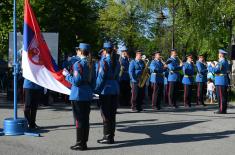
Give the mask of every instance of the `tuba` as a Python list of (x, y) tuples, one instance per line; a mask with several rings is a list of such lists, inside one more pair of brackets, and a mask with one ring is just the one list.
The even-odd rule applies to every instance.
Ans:
[(145, 61), (145, 67), (141, 75), (140, 76), (138, 86), (141, 88), (143, 88), (146, 82), (149, 78), (150, 77), (149, 70), (148, 66), (149, 66), (150, 61), (147, 59), (145, 59), (146, 63)]

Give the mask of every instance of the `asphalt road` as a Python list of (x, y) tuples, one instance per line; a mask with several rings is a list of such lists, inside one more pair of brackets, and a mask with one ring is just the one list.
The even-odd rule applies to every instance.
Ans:
[[(75, 143), (75, 132), (71, 109), (70, 105), (60, 104), (54, 104), (53, 106), (47, 107), (40, 107), (37, 117), (37, 124), (42, 127), (39, 131), (43, 137), (17, 136), (0, 136), (0, 155), (13, 155), (17, 154), (22, 155), (58, 155), (72, 154), (101, 155), (147, 155), (151, 154), (158, 155), (235, 155), (235, 110), (231, 105), (227, 115), (217, 115), (212, 112), (217, 108), (214, 104), (206, 107), (195, 107), (188, 109), (181, 107), (177, 110), (167, 108), (159, 112), (154, 112), (147, 108), (146, 110), (140, 113), (131, 113), (128, 108), (119, 108), (117, 116), (117, 129), (115, 138), (116, 143), (112, 145), (103, 145), (96, 142), (102, 135), (102, 122), (99, 110), (93, 106), (90, 116), (90, 135), (88, 145), (89, 151), (71, 151), (69, 147)], [(4, 118), (11, 117), (13, 113), (12, 107), (0, 102), (0, 128), (1, 130)], [(23, 116), (22, 106), (18, 110), (19, 116)]]

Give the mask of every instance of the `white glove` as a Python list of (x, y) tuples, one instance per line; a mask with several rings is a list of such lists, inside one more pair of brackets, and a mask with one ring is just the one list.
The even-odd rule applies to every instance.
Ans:
[(70, 73), (66, 70), (68, 69), (63, 69), (62, 75), (63, 74), (65, 76), (66, 76)]
[(99, 97), (99, 95), (97, 94), (92, 94), (96, 97)]

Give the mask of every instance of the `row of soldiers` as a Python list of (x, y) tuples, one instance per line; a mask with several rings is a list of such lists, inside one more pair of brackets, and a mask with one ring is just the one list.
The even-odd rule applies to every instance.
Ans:
[[(89, 75), (92, 71), (91, 67), (89, 68), (87, 57), (89, 54), (90, 45), (81, 43), (77, 51), (78, 55), (73, 66), (73, 72), (71, 75), (65, 68), (63, 73), (68, 81), (72, 84), (70, 99), (72, 102), (74, 114), (77, 124), (77, 142), (71, 149), (87, 149), (86, 142), (88, 137), (89, 125), (89, 117), (90, 107), (89, 103), (92, 99), (92, 93), (99, 94), (99, 103), (103, 120), (104, 137), (96, 142), (110, 144), (114, 143), (116, 117), (119, 94), (121, 98), (120, 102), (129, 102), (129, 97), (128, 86), (131, 85), (131, 107), (132, 111), (139, 112), (143, 110), (142, 108), (146, 83), (150, 70), (150, 82), (153, 90), (152, 97), (152, 107), (157, 110), (161, 109), (161, 102), (163, 94), (163, 87), (167, 82), (168, 88), (167, 94), (169, 104), (176, 108), (177, 108), (176, 99), (177, 83), (181, 80), (179, 71), (183, 70), (183, 77), (182, 82), (184, 86), (184, 105), (191, 107), (191, 102), (192, 86), (194, 83), (194, 68), (193, 57), (191, 54), (187, 55), (187, 61), (183, 63), (178, 57), (176, 49), (170, 50), (170, 57), (165, 63), (162, 59), (161, 52), (158, 51), (154, 53), (154, 58), (151, 62), (150, 65), (143, 60), (142, 59), (142, 51), (138, 49), (135, 53), (135, 58), (130, 60), (127, 53), (127, 49), (124, 45), (120, 50), (122, 51), (120, 58), (117, 54), (110, 42), (105, 42), (103, 48), (103, 49), (99, 51), (100, 60), (96, 62), (95, 69), (95, 78), (93, 88), (91, 83), (89, 83)], [(222, 114), (227, 113), (227, 92), (228, 78), (227, 74), (228, 70), (228, 62), (225, 58), (227, 53), (223, 50), (219, 50), (219, 63), (216, 65), (207, 66), (203, 55), (199, 55), (198, 60), (196, 63), (197, 73), (196, 77), (197, 87), (197, 104), (205, 105), (204, 102), (204, 87), (207, 81), (207, 74), (208, 70), (215, 74), (215, 82), (219, 104), (219, 110), (215, 113)]]
[[(216, 66), (213, 64), (207, 66), (204, 55), (199, 55), (195, 65), (193, 61), (193, 57), (190, 53), (186, 57), (186, 62), (183, 63), (178, 57), (176, 49), (172, 49), (170, 52), (170, 56), (165, 63), (163, 60), (160, 51), (156, 51), (150, 65), (142, 60), (142, 52), (137, 50), (135, 59), (130, 61), (130, 64), (126, 56), (126, 48), (122, 50), (121, 65), (125, 70), (123, 76), (125, 72), (125, 81), (122, 77), (120, 80), (120, 86), (124, 85), (123, 91), (121, 88), (121, 93), (128, 94), (127, 90), (129, 78), (131, 82), (131, 105), (133, 111), (142, 111), (142, 107), (144, 96), (146, 79), (148, 78), (148, 72), (145, 71), (149, 69), (150, 76), (149, 79), (152, 90), (152, 108), (155, 110), (160, 110), (163, 96), (166, 98), (171, 106), (177, 108), (178, 106), (176, 102), (177, 98), (178, 84), (182, 82), (184, 89), (184, 106), (191, 107), (192, 87), (196, 82), (197, 86), (196, 104), (206, 106), (204, 102), (205, 87), (207, 80), (207, 75), (208, 71), (215, 74), (215, 82), (217, 95), (219, 103), (219, 109), (216, 113), (227, 113), (227, 100), (228, 72), (228, 62), (225, 57), (227, 53), (223, 50), (220, 49), (218, 52), (219, 62)], [(179, 75), (181, 70), (183, 73), (183, 78)], [(196, 79), (194, 78), (196, 71)], [(126, 102), (128, 102), (128, 98), (126, 98)]]
[[(163, 91), (163, 86), (166, 81), (168, 84), (168, 95), (169, 103), (177, 109), (176, 99), (177, 83), (180, 79), (180, 75), (179, 71), (183, 70), (184, 75), (182, 82), (184, 85), (184, 100), (185, 106), (191, 106), (191, 97), (190, 97), (193, 81), (194, 83), (194, 67), (192, 55), (187, 55), (187, 61), (183, 64), (178, 58), (176, 49), (171, 50), (171, 57), (164, 63), (161, 57), (161, 52), (154, 52), (154, 58), (149, 65), (142, 60), (142, 51), (138, 50), (136, 51), (134, 60), (130, 60), (127, 55), (127, 48), (123, 47), (121, 57), (119, 57), (110, 42), (105, 42), (102, 49), (98, 53), (100, 58), (95, 64), (95, 70), (89, 62), (90, 45), (82, 42), (77, 49), (77, 55), (73, 57), (70, 61), (72, 65), (71, 70), (64, 68), (62, 73), (67, 81), (72, 84), (71, 93), (69, 97), (72, 105), (73, 114), (76, 124), (76, 144), (70, 147), (73, 150), (86, 150), (89, 133), (89, 123), (90, 105), (94, 94), (99, 94), (99, 105), (103, 122), (103, 138), (97, 140), (98, 143), (103, 144), (113, 144), (114, 140), (116, 123), (116, 113), (118, 105), (119, 95), (121, 96), (120, 102), (129, 102), (128, 87), (130, 84), (131, 88), (131, 110), (139, 112), (143, 110), (142, 107), (144, 96), (146, 80), (148, 79), (148, 74), (150, 69), (150, 81), (153, 89), (152, 98), (152, 102), (153, 108), (160, 109)], [(197, 68), (197, 74), (196, 81), (198, 86), (197, 103), (204, 105), (203, 92), (208, 69), (215, 74), (215, 82), (219, 104), (219, 111), (216, 113), (226, 113), (227, 107), (227, 89), (228, 81), (227, 77), (228, 63), (225, 58), (226, 52), (222, 50), (219, 50), (219, 62), (216, 66), (212, 65), (207, 69), (203, 55), (200, 55), (196, 64)], [(28, 121), (30, 128), (38, 128), (35, 122), (37, 107), (37, 94), (42, 89), (35, 84), (25, 79), (24, 86), (26, 97), (25, 116)]]

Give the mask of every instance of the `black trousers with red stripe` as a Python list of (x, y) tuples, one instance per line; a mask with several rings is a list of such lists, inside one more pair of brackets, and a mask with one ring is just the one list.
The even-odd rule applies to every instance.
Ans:
[(184, 106), (186, 107), (187, 106), (191, 107), (191, 103), (192, 91), (192, 85), (188, 85), (184, 84)]
[(226, 113), (227, 111), (227, 96), (228, 98), (227, 93), (227, 86), (221, 86), (217, 85), (216, 88), (217, 98), (218, 96), (219, 111), (222, 113)]
[(178, 84), (178, 82), (176, 82), (170, 81), (168, 84), (168, 101), (169, 105), (177, 107), (176, 102), (176, 98), (177, 88), (176, 88)]
[(155, 108), (159, 109), (161, 108), (161, 104), (163, 95), (163, 90), (164, 92), (163, 87), (163, 83), (152, 83), (152, 91), (153, 89), (152, 96), (152, 106), (153, 110)]
[(116, 114), (117, 108), (118, 102), (117, 104), (118, 96), (119, 95), (100, 95), (100, 106), (101, 114), (103, 121), (103, 130), (104, 138), (110, 139), (114, 138), (115, 134), (116, 122)]
[(90, 106), (90, 102), (88, 101), (72, 101), (72, 105), (73, 115), (76, 122), (77, 136), (77, 142), (83, 144), (84, 144), (88, 141), (89, 133), (89, 122)]
[(40, 100), (43, 96), (43, 92), (42, 90), (34, 89), (24, 88), (25, 99), (24, 106), (24, 115), (28, 123), (29, 127), (35, 127), (36, 123), (35, 124), (36, 118), (36, 117), (38, 106), (41, 102), (41, 100)]
[(130, 81), (128, 80), (124, 80), (120, 81), (120, 105), (127, 106), (131, 105), (130, 104), (130, 98), (131, 94)]
[(164, 84), (164, 96), (163, 94), (164, 98), (162, 99), (164, 99), (163, 103), (166, 104), (168, 103), (168, 90), (169, 92), (168, 88), (169, 90), (168, 84)]
[(141, 112), (142, 108), (143, 102), (145, 95), (145, 86), (142, 88), (139, 87), (137, 83), (131, 83), (131, 90), (132, 94), (131, 99), (131, 106), (132, 110), (140, 110)]
[(196, 102), (197, 105), (201, 104), (204, 105), (204, 91), (205, 83), (203, 82), (197, 82), (197, 104)]

